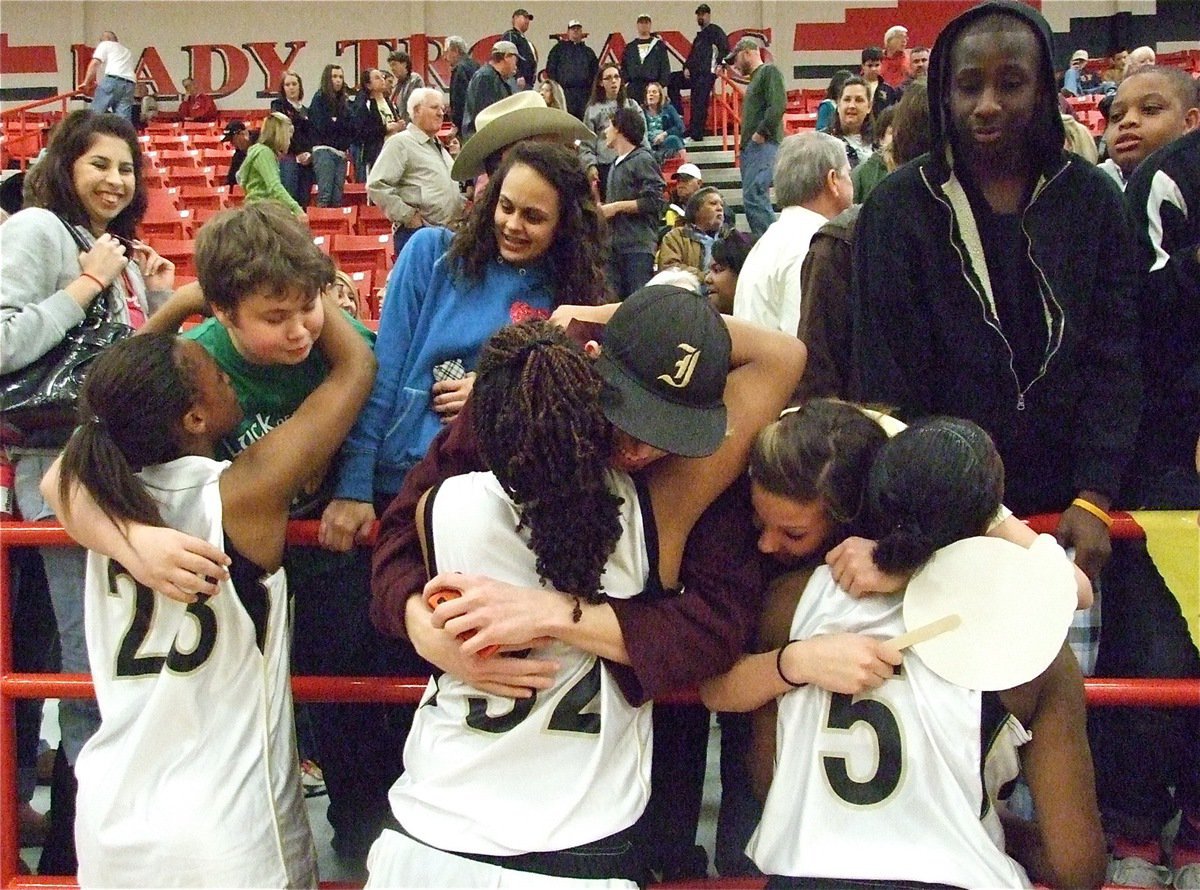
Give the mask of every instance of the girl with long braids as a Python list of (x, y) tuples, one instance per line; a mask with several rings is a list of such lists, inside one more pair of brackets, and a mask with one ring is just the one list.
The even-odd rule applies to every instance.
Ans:
[[(630, 705), (598, 656), (554, 639), (534, 647), (536, 656), (559, 664), (551, 687), (519, 700), (487, 694), (447, 672), (432, 678), (405, 747), (405, 772), (390, 793), (397, 824), (378, 839), (368, 859), (371, 886), (493, 886), (503, 870), (590, 880), (578, 886), (632, 886), (641, 876), (627, 831), (646, 805), (649, 781), (650, 707)], [(451, 477), (427, 493), (418, 507), (429, 572), (483, 571), (510, 582), (566, 589), (588, 604), (632, 596), (643, 589), (657, 555), (647, 551), (648, 500), (627, 472), (609, 469), (614, 432), (599, 403), (603, 380), (592, 360), (555, 324), (535, 321), (502, 329), (484, 346), (474, 391), (472, 420), (489, 471)]]
[(133, 337), (112, 347), (95, 362), (82, 392), (78, 427), (41, 485), (44, 496), (70, 520), (74, 491), (81, 486), (130, 548), (125, 533), (131, 524), (168, 527), (197, 537), (229, 555), (229, 566), (216, 595), (166, 596), (136, 582), (123, 565), (127, 554), (89, 552), (84, 598), (87, 646), (102, 722), (78, 757), (77, 840), (80, 886), (160, 886), (167, 880), (184, 887), (316, 887), (316, 856), (299, 779), (290, 687), (287, 581), (281, 565), (289, 506), (296, 492), (333, 456), (369, 391), (375, 367), (368, 347), (328, 297), (319, 347), (330, 366), (329, 374), (293, 415), (230, 461), (214, 460), (217, 444), (240, 422), (242, 411), (229, 379), (199, 344), (163, 333)]

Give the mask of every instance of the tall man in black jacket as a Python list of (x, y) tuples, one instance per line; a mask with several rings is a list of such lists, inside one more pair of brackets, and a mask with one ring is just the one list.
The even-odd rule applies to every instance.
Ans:
[(719, 27), (711, 22), (711, 8), (706, 3), (698, 6), (695, 13), (699, 30), (692, 43), (691, 49), (681, 72), (673, 73), (668, 84), (671, 101), (678, 111), (683, 115), (682, 92), (683, 88), (690, 88), (691, 111), (688, 123), (688, 137), (699, 141), (704, 135), (717, 68), (729, 51), (727, 34)]
[(523, 8), (518, 8), (513, 13), (511, 21), (513, 26), (503, 34), (501, 39), (512, 43), (518, 48), (517, 76), (517, 90), (532, 89), (536, 82), (537, 61), (535, 51), (525, 35), (533, 19), (533, 15)]
[(462, 131), (468, 89), (471, 79), (480, 66), (470, 55), (465, 39), (458, 35), (447, 38), (446, 42), (445, 57), (452, 70), (450, 88), (450, 103), (451, 119), (458, 132)]
[(561, 86), (566, 98), (568, 112), (582, 120), (598, 70), (598, 59), (595, 52), (584, 43), (584, 34), (582, 22), (573, 19), (568, 23), (567, 40), (559, 40), (547, 56), (546, 74)]
[(652, 22), (650, 16), (643, 14), (638, 17), (636, 22), (638, 37), (626, 46), (621, 61), (622, 78), (626, 86), (628, 97), (643, 106), (647, 84), (654, 82), (665, 85), (670, 77), (670, 63), (666, 45), (659, 36), (652, 33)]

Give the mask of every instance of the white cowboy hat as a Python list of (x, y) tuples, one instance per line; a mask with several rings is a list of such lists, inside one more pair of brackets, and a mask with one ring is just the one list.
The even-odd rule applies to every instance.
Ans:
[(469, 179), (483, 172), (485, 160), (494, 153), (522, 140), (538, 136), (556, 136), (567, 142), (596, 138), (594, 134), (579, 120), (564, 110), (548, 107), (539, 92), (528, 90), (519, 92), (495, 103), (480, 111), (476, 118), (476, 131), (464, 144), (452, 168), (452, 177), (460, 181)]

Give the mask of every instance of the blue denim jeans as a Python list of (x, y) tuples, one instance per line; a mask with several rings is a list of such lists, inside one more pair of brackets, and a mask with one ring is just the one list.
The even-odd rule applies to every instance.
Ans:
[(281, 181), (287, 191), (301, 207), (306, 209), (311, 201), (311, 188), (315, 180), (313, 164), (301, 165), (297, 163), (294, 156), (288, 155), (280, 159), (280, 175)]
[(327, 149), (318, 149), (312, 153), (312, 163), (318, 188), (317, 207), (336, 207), (341, 206), (347, 167), (347, 158)]
[(104, 113), (111, 110), (132, 122), (132, 109), (134, 101), (134, 82), (110, 75), (105, 75), (98, 81), (91, 108), (95, 113)]
[(760, 144), (751, 141), (742, 149), (740, 162), (742, 182), (744, 209), (752, 232), (756, 235), (762, 235), (776, 218), (770, 199), (770, 189), (773, 179), (773, 170), (779, 145), (771, 142)]

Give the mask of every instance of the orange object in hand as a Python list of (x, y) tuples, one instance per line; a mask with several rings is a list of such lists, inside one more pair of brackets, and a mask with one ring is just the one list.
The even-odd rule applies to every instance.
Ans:
[[(443, 603), (461, 597), (460, 589), (449, 587), (442, 587), (430, 593), (427, 598), (428, 605), (434, 609)], [(489, 658), (499, 650), (499, 645), (492, 645), (482, 648), (477, 654), (482, 659)], [(460, 641), (464, 641), (475, 635), (476, 630), (468, 630), (457, 636)]]

